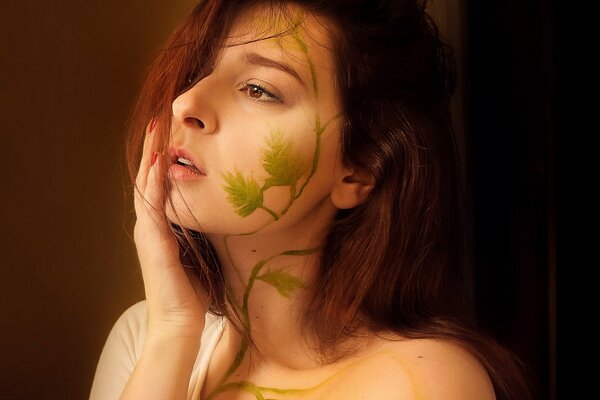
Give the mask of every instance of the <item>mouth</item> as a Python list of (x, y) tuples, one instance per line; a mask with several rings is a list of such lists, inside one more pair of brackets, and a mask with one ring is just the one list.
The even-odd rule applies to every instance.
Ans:
[(190, 178), (200, 176), (206, 176), (205, 170), (198, 163), (190, 153), (182, 149), (171, 149), (170, 154), (170, 158), (171, 164), (169, 169), (173, 178)]
[(186, 167), (197, 173), (202, 173), (193, 163), (192, 161), (186, 158), (182, 157), (178, 157), (174, 164), (177, 164)]

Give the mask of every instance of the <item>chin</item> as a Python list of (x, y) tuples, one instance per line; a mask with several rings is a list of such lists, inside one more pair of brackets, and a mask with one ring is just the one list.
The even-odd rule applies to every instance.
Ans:
[[(197, 224), (194, 219), (189, 213), (188, 209), (182, 210), (178, 209), (175, 211), (172, 207), (168, 200), (165, 205), (165, 213), (168, 220), (172, 223), (186, 229), (197, 230), (198, 228)], [(174, 201), (175, 208), (178, 205), (175, 199)]]

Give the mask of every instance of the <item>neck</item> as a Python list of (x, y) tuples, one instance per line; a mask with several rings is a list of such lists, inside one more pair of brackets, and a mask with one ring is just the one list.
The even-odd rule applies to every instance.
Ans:
[[(230, 293), (239, 307), (247, 323), (248, 332), (255, 345), (257, 359), (273, 364), (277, 364), (290, 368), (304, 368), (317, 364), (315, 355), (306, 339), (306, 333), (302, 328), (302, 317), (304, 310), (304, 296), (309, 286), (313, 282), (320, 255), (319, 247), (322, 243), (324, 222), (331, 221), (332, 213), (327, 219), (322, 215), (314, 220), (313, 229), (294, 229), (266, 234), (216, 236), (210, 237), (221, 262)], [(241, 337), (232, 338), (232, 343), (241, 342)], [(229, 329), (231, 335), (236, 335), (235, 330)]]

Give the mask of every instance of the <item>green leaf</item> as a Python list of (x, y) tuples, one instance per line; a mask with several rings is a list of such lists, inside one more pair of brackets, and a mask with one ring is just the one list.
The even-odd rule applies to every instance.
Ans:
[(291, 294), (300, 288), (304, 288), (305, 284), (298, 278), (290, 274), (283, 269), (279, 270), (269, 271), (262, 275), (257, 277), (257, 279), (261, 280), (271, 285), (276, 288), (280, 295), (286, 298), (289, 298)]
[(308, 170), (307, 162), (301, 157), (299, 152), (293, 150), (292, 142), (288, 140), (284, 140), (283, 135), (278, 131), (272, 133), (271, 137), (267, 141), (267, 146), (263, 153), (263, 166), (265, 170), (270, 176), (265, 182), (264, 188), (274, 186), (293, 186)]
[(263, 194), (259, 185), (252, 177), (248, 178), (244, 177), (241, 172), (236, 170), (235, 173), (226, 172), (224, 175), (226, 185), (223, 186), (228, 195), (227, 199), (231, 202), (239, 215), (243, 217), (247, 216), (253, 213), (257, 208), (262, 206), (263, 200)]

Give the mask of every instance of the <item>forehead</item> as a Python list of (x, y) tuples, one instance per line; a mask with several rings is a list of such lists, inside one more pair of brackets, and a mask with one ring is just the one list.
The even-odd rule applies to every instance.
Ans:
[(282, 7), (253, 7), (241, 12), (235, 21), (224, 44), (224, 49), (243, 48), (243, 50), (253, 49), (292, 62), (305, 65), (310, 62), (320, 69), (332, 71), (333, 57), (330, 34), (331, 27), (327, 20), (306, 12), (300, 7), (293, 5), (287, 5)]

